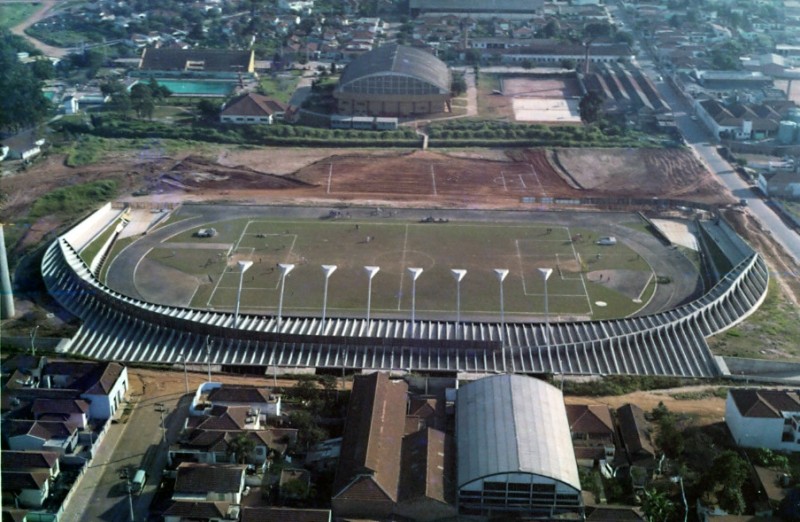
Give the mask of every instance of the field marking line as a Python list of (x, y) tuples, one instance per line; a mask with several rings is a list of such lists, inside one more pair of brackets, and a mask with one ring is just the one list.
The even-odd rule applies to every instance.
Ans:
[(542, 194), (542, 197), (548, 197), (546, 192), (533, 165), (530, 163), (528, 163), (528, 167), (529, 166), (534, 177), (539, 187)]
[(655, 274), (651, 269), (651, 273), (643, 287), (643, 288), (637, 297), (637, 300), (641, 301), (641, 299), (649, 284), (655, 275)]
[(522, 176), (522, 174), (519, 174), (519, 179), (523, 188), (523, 189), (527, 189), (527, 187)]
[(407, 246), (409, 226), (406, 223), (405, 227), (405, 231), (404, 242), (402, 252), (400, 271), (401, 271), (401, 276), (399, 289), (398, 296), (398, 301), (397, 310), (400, 311), (403, 294), (404, 275), (406, 271), (406, 260)]
[[(589, 308), (589, 316), (593, 316), (593, 310), (590, 296), (589, 295), (583, 275), (584, 274), (579, 274), (584, 290), (587, 301)], [(569, 241), (572, 248), (574, 257), (577, 262), (578, 255), (574, 245), (574, 241)], [(568, 232), (569, 232), (569, 227), (566, 227)], [(568, 234), (572, 237), (571, 233)]]
[(434, 196), (438, 196), (437, 192), (436, 179), (433, 163), (430, 166), (430, 172), (432, 180), (433, 194)]
[(327, 189), (326, 193), (329, 194), (331, 193), (331, 181), (332, 175), (333, 163), (329, 163), (329, 170), (327, 182)]

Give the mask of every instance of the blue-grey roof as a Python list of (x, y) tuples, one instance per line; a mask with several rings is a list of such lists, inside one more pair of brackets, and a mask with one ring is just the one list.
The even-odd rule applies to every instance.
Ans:
[(459, 488), (475, 480), (493, 475), (517, 472), (534, 474), (549, 478), (580, 490), (579, 477), (562, 393), (556, 388), (538, 379), (519, 375), (505, 374), (479, 379), (459, 389), (456, 404), (457, 478)]
[(449, 70), (446, 64), (428, 52), (420, 49), (394, 44), (389, 44), (377, 48), (360, 56), (347, 65), (343, 72), (339, 82), (339, 89), (351, 82), (372, 75), (391, 74), (406, 75), (431, 84), (448, 93), (451, 87), (451, 79)]

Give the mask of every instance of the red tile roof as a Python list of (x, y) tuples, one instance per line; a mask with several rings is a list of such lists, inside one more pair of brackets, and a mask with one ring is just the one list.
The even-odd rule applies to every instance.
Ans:
[(178, 466), (174, 491), (178, 493), (241, 493), (241, 486), (246, 466), (230, 464), (205, 464), (186, 462)]
[(222, 110), (221, 115), (226, 116), (269, 116), (279, 112), (286, 112), (287, 105), (262, 95), (255, 93), (247, 93), (241, 97), (232, 101)]
[(613, 436), (614, 428), (610, 410), (607, 406), (602, 405), (567, 404), (566, 409), (571, 433), (603, 435)]
[(241, 522), (260, 522), (269, 521), (292, 522), (330, 522), (331, 518), (331, 511), (319, 509), (297, 509), (273, 507), (244, 507), (241, 512)]
[(797, 391), (779, 390), (753, 389), (731, 388), (729, 392), (742, 416), (756, 418), (779, 418), (783, 416), (783, 412), (793, 412), (800, 413), (800, 395)]
[[(404, 381), (391, 381), (386, 373), (377, 372), (369, 375), (356, 377), (349, 402), (339, 464), (333, 489), (335, 497), (350, 498), (360, 498), (364, 495), (373, 496), (379, 491), (393, 501), (397, 500), (402, 439), (404, 433), (408, 386)], [(370, 480), (352, 482), (360, 475), (372, 475)]]

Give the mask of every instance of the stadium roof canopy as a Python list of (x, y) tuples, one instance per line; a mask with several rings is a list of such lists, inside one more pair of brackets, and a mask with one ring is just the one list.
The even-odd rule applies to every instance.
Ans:
[(459, 389), (456, 403), (457, 477), (459, 489), (470, 482), (495, 475), (513, 473), (529, 473), (552, 479), (572, 487), (579, 491), (581, 487), (562, 393), (556, 388), (538, 379), (519, 375), (505, 374), (479, 379)]
[(369, 76), (391, 74), (409, 76), (433, 85), (446, 93), (451, 90), (449, 69), (445, 63), (426, 51), (410, 47), (393, 44), (389, 44), (377, 48), (360, 56), (347, 65), (340, 79), (338, 88), (343, 89), (349, 83)]

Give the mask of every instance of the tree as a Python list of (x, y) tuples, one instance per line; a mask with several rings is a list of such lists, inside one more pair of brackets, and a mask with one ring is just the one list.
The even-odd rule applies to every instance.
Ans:
[(561, 60), (560, 64), (563, 69), (567, 69), (571, 70), (576, 68), (576, 64), (575, 60), (571, 59), (566, 59), (566, 58)]
[(579, 108), (581, 119), (584, 123), (590, 124), (595, 122), (600, 118), (603, 100), (598, 92), (591, 90), (584, 95), (579, 104)]
[(467, 86), (466, 81), (463, 74), (454, 74), (452, 79), (451, 88), (451, 94), (456, 97), (460, 95), (467, 91)]
[(219, 117), (220, 108), (219, 104), (207, 99), (203, 99), (197, 104), (197, 109), (200, 120), (209, 123), (217, 121)]
[(55, 69), (52, 62), (48, 59), (37, 59), (31, 63), (30, 67), (33, 75), (37, 80), (47, 80), (52, 79), (55, 75)]
[(150, 88), (146, 84), (140, 83), (136, 83), (131, 89), (130, 97), (131, 105), (138, 117), (152, 118), (155, 105)]
[(49, 103), (42, 93), (41, 88), (42, 84), (31, 69), (17, 59), (18, 46), (15, 38), (4, 28), (0, 34), (0, 81), (0, 129), (6, 128), (14, 130), (37, 123), (46, 115), (49, 108)]
[(239, 433), (236, 437), (229, 442), (226, 451), (226, 455), (235, 463), (240, 464), (244, 464), (256, 448), (256, 441), (244, 433)]
[(720, 454), (713, 462), (712, 466), (707, 472), (703, 482), (710, 485), (710, 492), (715, 494), (720, 506), (731, 514), (740, 514), (744, 511), (745, 505), (741, 490), (749, 475), (749, 467), (746, 461), (734, 451), (729, 450)]
[(642, 509), (648, 522), (667, 522), (675, 510), (675, 504), (668, 498), (664, 492), (660, 492), (653, 489), (646, 489), (644, 492), (644, 497), (642, 505)]

